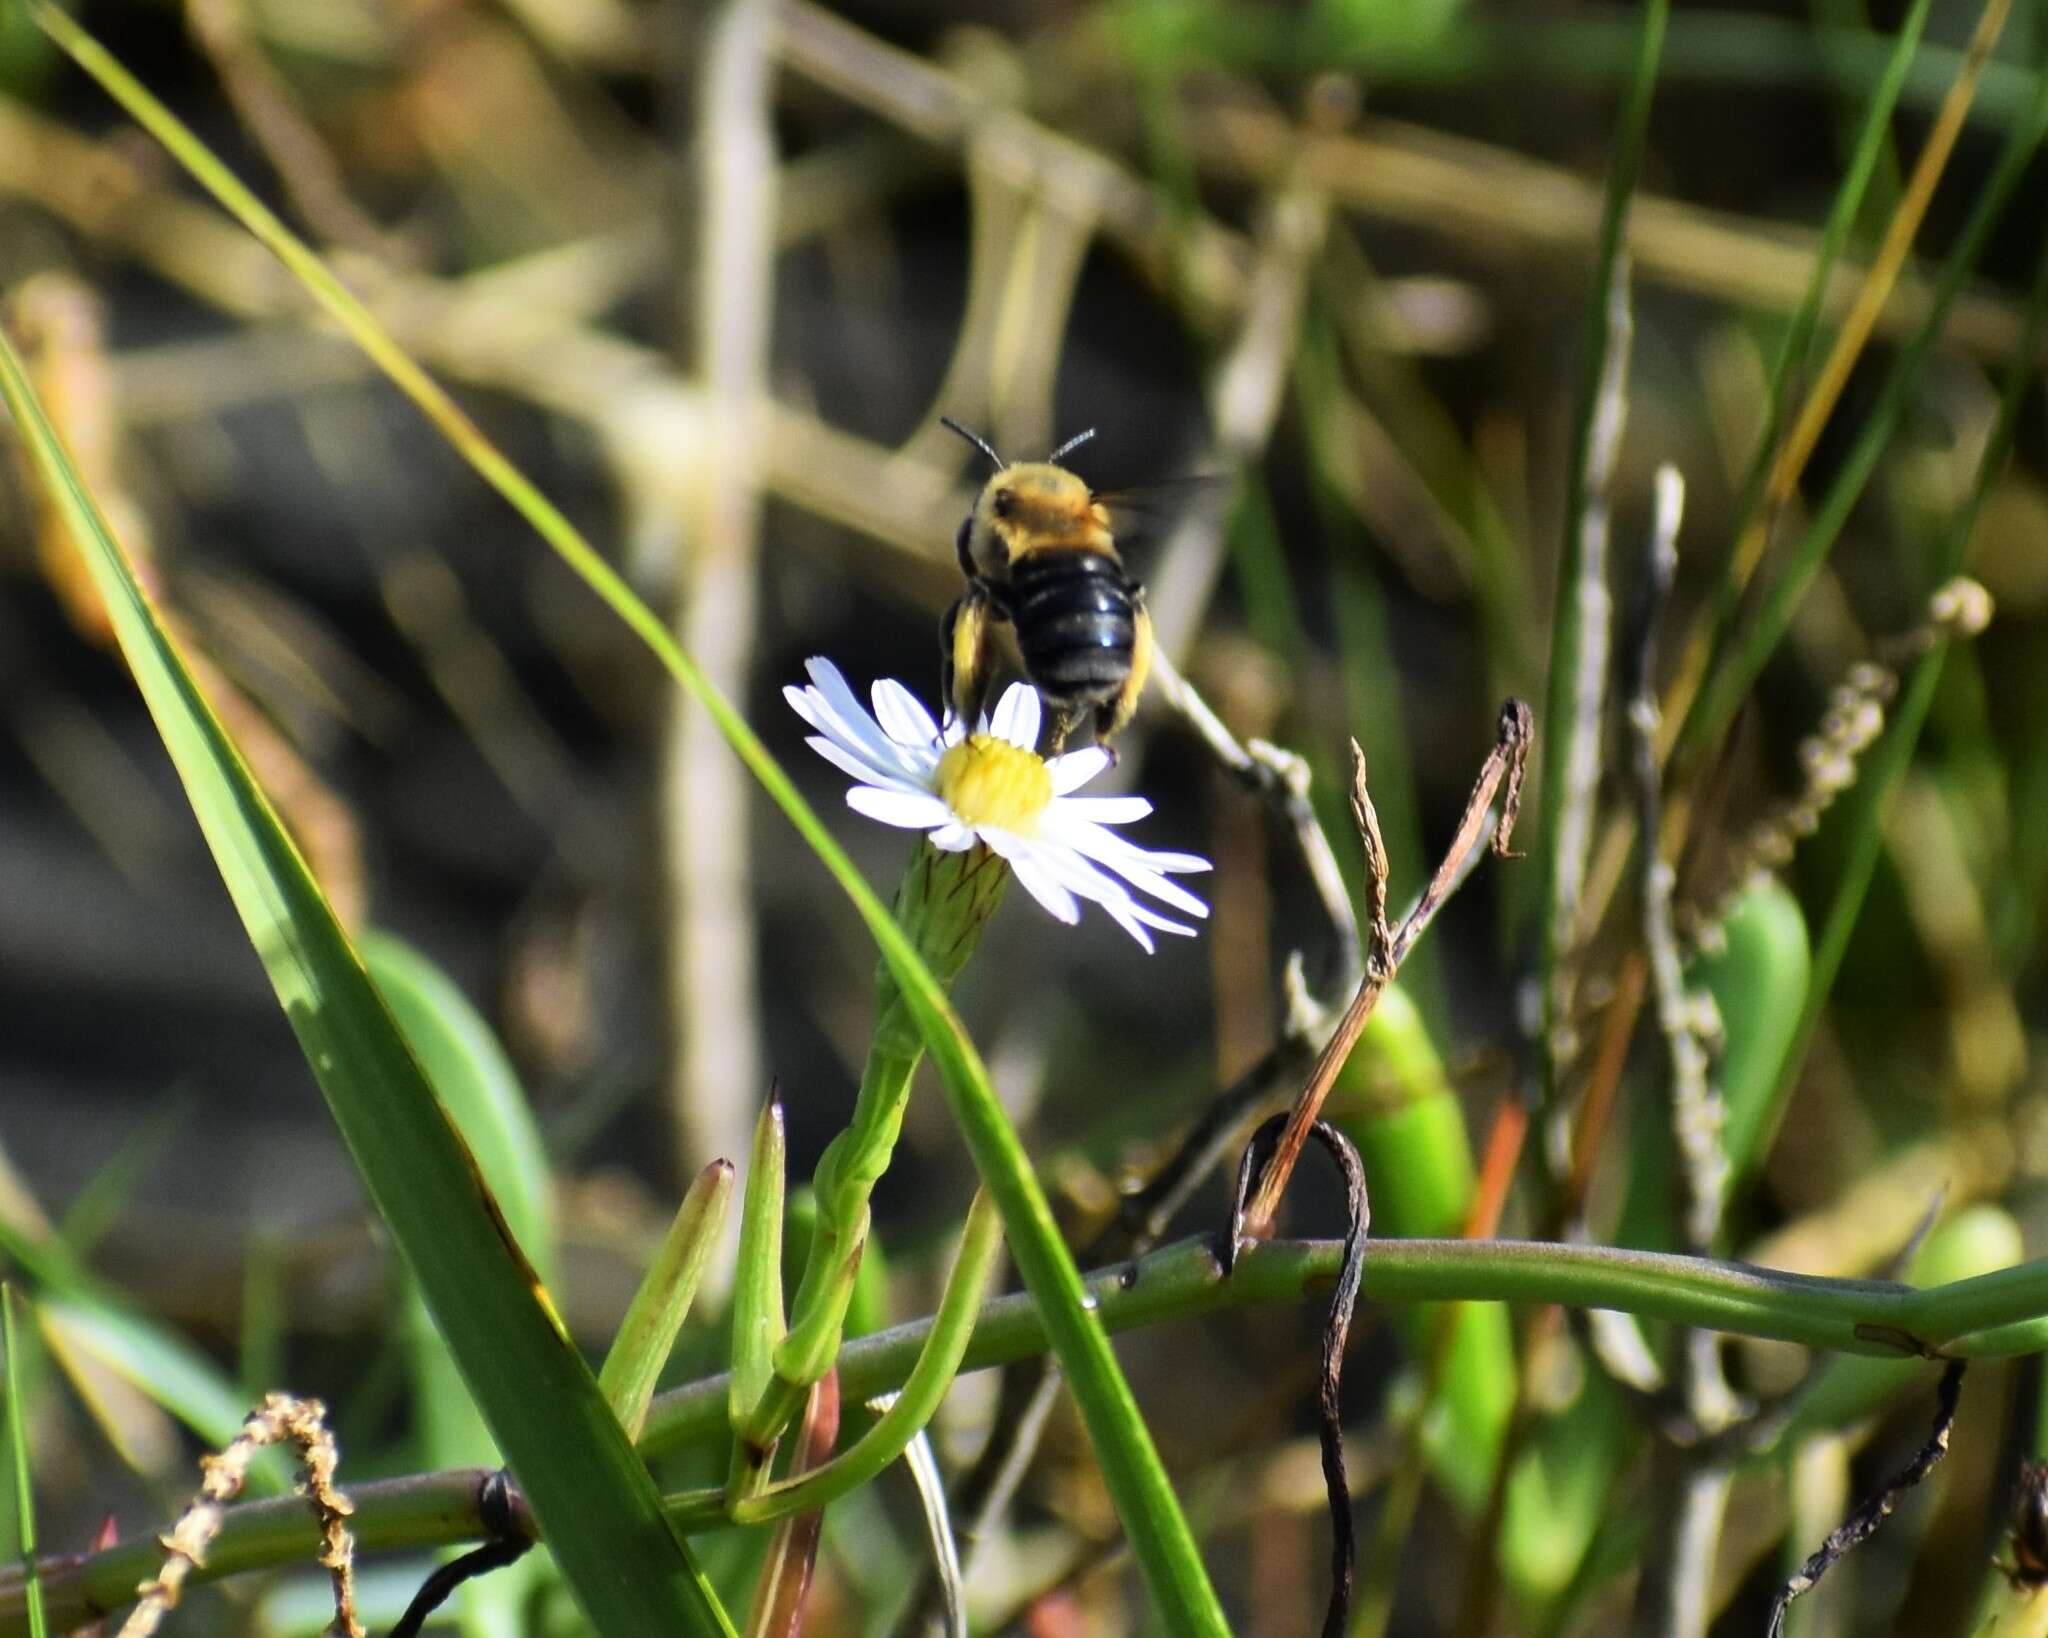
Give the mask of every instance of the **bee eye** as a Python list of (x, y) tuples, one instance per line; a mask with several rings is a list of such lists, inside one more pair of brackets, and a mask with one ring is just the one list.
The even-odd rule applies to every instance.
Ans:
[(999, 490), (994, 495), (991, 503), (994, 514), (999, 518), (1008, 519), (1012, 514), (1015, 506), (1014, 495), (1009, 490)]

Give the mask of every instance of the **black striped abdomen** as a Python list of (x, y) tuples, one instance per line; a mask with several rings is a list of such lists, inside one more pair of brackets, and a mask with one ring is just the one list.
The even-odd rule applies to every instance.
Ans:
[(1118, 694), (1131, 670), (1135, 637), (1135, 608), (1121, 564), (1107, 554), (1076, 548), (1040, 548), (1012, 563), (1006, 599), (1028, 676), (1044, 697), (1057, 705), (1079, 707), (1103, 704)]

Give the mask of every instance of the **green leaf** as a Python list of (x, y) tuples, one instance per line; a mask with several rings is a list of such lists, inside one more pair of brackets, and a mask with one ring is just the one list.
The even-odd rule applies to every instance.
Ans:
[[(468, 1147), (509, 1228), (544, 1286), (552, 1282), (556, 1265), (549, 1167), (541, 1137), (518, 1077), (491, 1027), (449, 976), (430, 959), (393, 935), (370, 931), (358, 943), (371, 976), (454, 1126)], [(503, 1456), (415, 1282), (407, 1279), (401, 1303), (419, 1458), (430, 1469), (501, 1465)], [(453, 1605), (467, 1638), (487, 1638), (514, 1628), (546, 1560), (536, 1553), (493, 1575), (466, 1581), (458, 1590)]]
[(600, 1386), (630, 1438), (638, 1438), (657, 1381), (690, 1309), (710, 1256), (719, 1245), (732, 1191), (734, 1171), (729, 1161), (719, 1160), (706, 1167), (693, 1182), (626, 1312), (599, 1374)]
[(16, 1533), (25, 1588), (29, 1628), (33, 1638), (46, 1638), (47, 1626), (37, 1554), (31, 1457), (25, 1426), (23, 1398), (28, 1386), (17, 1347), (16, 1294), (12, 1286), (0, 1281), (0, 1349), (4, 1349), (4, 1383), (8, 1456), (15, 1477)]
[[(733, 1480), (737, 1485), (745, 1476), (764, 1481), (766, 1465), (757, 1452), (751, 1461), (747, 1452), (748, 1430), (773, 1381), (775, 1352), (785, 1336), (786, 1322), (781, 1268), (785, 1190), (786, 1145), (783, 1113), (779, 1097), (771, 1097), (757, 1121), (745, 1187), (732, 1308), (732, 1383), (729, 1412), (735, 1439)], [(764, 1436), (772, 1440), (776, 1430), (771, 1427)]]
[(544, 1283), (552, 1283), (556, 1272), (550, 1168), (540, 1133), (520, 1081), (495, 1033), (453, 980), (435, 963), (392, 934), (372, 930), (359, 937), (358, 946), (368, 971), (447, 1115), (462, 1136), (520, 1248)]
[(190, 675), (46, 417), (11, 344), (0, 338), (0, 387), (40, 480), (85, 556), (125, 654), (240, 914), (369, 1191), (428, 1300), (586, 1615), (604, 1633), (669, 1638), (678, 1632), (730, 1632), (660, 1511), (658, 1494), (508, 1231), (475, 1166), (297, 850)]

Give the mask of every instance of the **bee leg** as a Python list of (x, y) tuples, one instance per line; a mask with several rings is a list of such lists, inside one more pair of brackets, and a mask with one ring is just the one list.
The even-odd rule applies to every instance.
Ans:
[(988, 632), (993, 606), (985, 588), (975, 581), (947, 612), (942, 623), (942, 699), (970, 728), (978, 718), (989, 681), (987, 658)]
[(1135, 632), (1130, 671), (1123, 685), (1115, 697), (1097, 711), (1096, 734), (1098, 744), (1105, 744), (1126, 726), (1134, 713), (1151, 666), (1154, 649), (1154, 635), (1150, 617), (1134, 587)]

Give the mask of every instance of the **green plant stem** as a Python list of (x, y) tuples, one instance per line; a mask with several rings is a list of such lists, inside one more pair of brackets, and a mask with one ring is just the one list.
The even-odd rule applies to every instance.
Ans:
[(0, 1350), (4, 1350), (5, 1431), (8, 1453), (14, 1476), (17, 1545), (19, 1550), (28, 1625), (33, 1638), (46, 1638), (47, 1620), (42, 1579), (38, 1571), (34, 1500), (33, 1465), (26, 1430), (24, 1400), (30, 1376), (18, 1351), (16, 1319), (17, 1296), (12, 1285), (0, 1281)]
[[(1385, 1303), (1491, 1300), (1612, 1308), (1649, 1317), (1879, 1358), (1911, 1357), (1919, 1343), (1975, 1358), (2007, 1357), (2048, 1349), (2048, 1258), (1921, 1290), (1884, 1281), (1816, 1279), (1701, 1258), (1535, 1242), (1442, 1240), (1375, 1241), (1365, 1264), (1364, 1296)], [(1303, 1301), (1327, 1291), (1342, 1257), (1339, 1242), (1277, 1241), (1248, 1246), (1228, 1280), (1218, 1271), (1210, 1239), (1169, 1246), (1138, 1262), (1098, 1271), (1086, 1283), (1103, 1326), (1118, 1331), (1267, 1303)], [(485, 1531), (476, 1496), (488, 1473), (467, 1469), (350, 1487), (353, 1527), (363, 1550), (427, 1547), (479, 1539)], [(42, 1561), (45, 1596), (53, 1627), (78, 1624), (125, 1603), (162, 1554), (147, 1533), (91, 1557)], [(282, 1498), (234, 1507), (195, 1582), (310, 1558), (318, 1542), (301, 1500)], [(729, 1381), (720, 1374), (656, 1397), (640, 1447), (644, 1454), (723, 1446)], [(923, 1319), (847, 1343), (837, 1361), (843, 1395), (862, 1400), (902, 1386), (926, 1348), (934, 1323)], [(959, 1363), (964, 1371), (1005, 1363), (1045, 1351), (1048, 1329), (1027, 1292), (983, 1303)], [(0, 1573), (0, 1638), (27, 1631), (22, 1578)]]
[(679, 1506), (671, 1499), (668, 1516), (682, 1528), (710, 1528), (726, 1523), (759, 1524), (817, 1509), (872, 1480), (893, 1463), (936, 1413), (958, 1370), (978, 1317), (978, 1309), (1001, 1248), (998, 1218), (985, 1193), (977, 1195), (969, 1214), (960, 1251), (916, 1361), (892, 1405), (858, 1443), (829, 1462), (735, 1500), (720, 1491), (696, 1493)]

